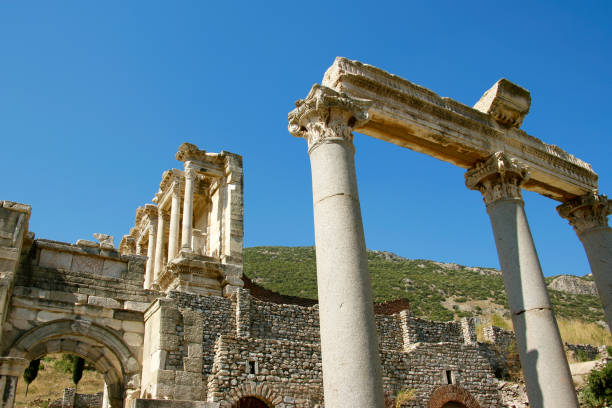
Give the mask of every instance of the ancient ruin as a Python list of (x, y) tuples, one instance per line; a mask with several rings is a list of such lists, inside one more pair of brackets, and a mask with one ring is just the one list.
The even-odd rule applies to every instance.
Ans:
[(507, 291), (530, 402), (532, 407), (577, 406), (566, 359), (523, 208), (521, 188), (531, 189), (562, 202), (558, 212), (573, 225), (585, 246), (609, 324), (612, 320), (611, 236), (606, 217), (611, 210), (606, 198), (597, 194), (597, 177), (588, 164), (519, 130), (519, 125), (529, 109), (530, 93), (504, 79), (496, 83), (472, 109), (373, 67), (339, 57), (325, 75), (322, 85), (317, 85), (289, 116), (291, 134), (306, 138), (312, 166), (319, 304), (299, 305), (288, 298), (256, 296), (245, 286), (242, 271), (243, 221), (243, 188), (242, 157), (229, 152), (209, 153), (185, 142), (175, 155), (183, 168), (167, 170), (151, 203), (138, 207), (134, 225), (115, 249), (112, 236), (95, 234), (96, 241), (80, 240), (73, 244), (38, 238), (28, 229), (29, 205), (0, 200), (0, 383), (1, 407), (13, 407), (16, 386), (29, 362), (50, 353), (65, 352), (86, 358), (104, 377), (103, 407), (166, 408), (236, 407), (300, 408), (383, 407), (385, 398), (409, 389), (413, 394), (403, 407), (498, 407), (504, 402), (495, 374), (503, 364), (498, 346), (508, 343), (510, 334), (491, 327), (485, 330), (486, 343), (477, 342), (473, 319), (439, 323), (416, 318), (407, 310), (389, 314), (374, 314), (354, 166), (352, 136), (354, 130), (420, 151), (466, 168), (466, 185), (482, 193), (491, 219)]

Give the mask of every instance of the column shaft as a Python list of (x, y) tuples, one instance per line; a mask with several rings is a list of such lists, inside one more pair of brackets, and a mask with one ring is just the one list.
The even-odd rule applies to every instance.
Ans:
[[(153, 280), (154, 268), (154, 262), (156, 242), (156, 234), (157, 224), (152, 224), (149, 226), (148, 235), (147, 259), (146, 266), (144, 288), (149, 289)], [(157, 223), (157, 219), (153, 222)]]
[(157, 283), (160, 274), (161, 274), (163, 266), (164, 235), (165, 226), (163, 210), (159, 209), (158, 216), (157, 234), (155, 248), (155, 257), (153, 283)]
[(524, 210), (524, 205), (521, 192), (521, 184), (529, 178), (527, 168), (516, 160), (509, 157), (504, 153), (498, 152), (485, 161), (477, 164), (466, 173), (466, 185), (470, 188), (480, 190), (484, 197), (492, 227), (507, 295), (530, 406), (534, 408), (545, 408), (554, 407), (577, 408), (578, 403), (563, 346), (552, 310), (540, 264)]
[(604, 312), (608, 327), (612, 332), (612, 230), (608, 225), (608, 216), (612, 211), (612, 204), (605, 195), (598, 195), (594, 192), (573, 199), (557, 207), (559, 214), (568, 220), (576, 232), (584, 247), (603, 307)]
[(180, 199), (178, 185), (175, 185), (172, 192), (171, 213), (168, 246), (168, 259), (169, 261), (175, 258), (178, 252), (178, 237), (180, 217)]
[(193, 203), (193, 199), (195, 171), (186, 164), (185, 171), (185, 190), (183, 214), (182, 235), (182, 239), (181, 248), (189, 252), (192, 250), (192, 235)]
[(571, 376), (556, 321), (553, 314), (537, 254), (521, 200), (501, 200), (489, 205), (487, 209), (490, 217), (508, 299), (530, 405), (535, 408), (548, 407), (563, 407), (574, 408), (578, 405)]
[(307, 138), (311, 163), (313, 198), (322, 363), (325, 406), (329, 408), (384, 408), (382, 377), (377, 334), (374, 316), (365, 242), (356, 181), (352, 128), (367, 121), (369, 102), (350, 98), (325, 87), (315, 85), (306, 99), (296, 102), (297, 108), (289, 114), (290, 132), (295, 136)]
[(377, 335), (373, 312), (370, 277), (367, 262), (367, 255), (357, 190), (352, 146), (348, 142), (323, 143), (310, 154), (312, 172), (318, 291), (325, 403), (329, 407), (382, 407), (381, 391), (382, 387)]
[(602, 303), (605, 316), (609, 328), (612, 332), (612, 229), (606, 226), (592, 229), (581, 234), (579, 237), (584, 246), (598, 292)]

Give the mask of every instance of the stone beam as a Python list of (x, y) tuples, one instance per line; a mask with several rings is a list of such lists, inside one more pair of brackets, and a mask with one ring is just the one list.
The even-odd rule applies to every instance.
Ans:
[(323, 85), (354, 98), (371, 100), (373, 104), (369, 110), (370, 120), (359, 126), (355, 127), (355, 131), (424, 153), (467, 169), (496, 152), (503, 151), (530, 167), (530, 179), (523, 184), (524, 188), (563, 202), (588, 193), (597, 190), (597, 176), (589, 165), (556, 146), (547, 144), (518, 128), (529, 110), (530, 100), (529, 92), (505, 79), (498, 81), (473, 108), (446, 97), (442, 97), (427, 89), (372, 66), (339, 57), (324, 75)]

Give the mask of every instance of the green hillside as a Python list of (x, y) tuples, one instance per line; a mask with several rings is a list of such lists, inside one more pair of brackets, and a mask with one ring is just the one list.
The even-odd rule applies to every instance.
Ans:
[[(369, 251), (368, 258), (375, 301), (378, 302), (406, 298), (410, 301), (412, 311), (416, 316), (439, 321), (451, 320), (457, 317), (485, 315), (507, 315), (507, 300), (500, 271), (491, 269), (440, 263), (428, 260), (410, 260), (387, 252)], [(268, 289), (287, 295), (316, 299), (317, 295), (316, 284), (315, 252), (313, 247), (255, 247), (244, 249), (244, 273), (255, 282)], [(556, 316), (560, 318), (595, 322), (604, 320), (602, 307), (598, 297), (549, 290)], [(553, 278), (547, 278), (548, 282)]]

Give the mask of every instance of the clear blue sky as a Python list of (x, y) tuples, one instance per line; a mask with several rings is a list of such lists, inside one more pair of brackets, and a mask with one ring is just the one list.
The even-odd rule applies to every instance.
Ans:
[[(499, 78), (505, 77), (531, 91), (533, 105), (522, 127), (527, 133), (559, 146), (593, 165), (600, 178), (600, 192), (612, 195), (611, 146), (609, 124), (612, 89), (612, 2), (590, 2), (376, 2), (309, 2), (0, 1), (0, 198), (32, 204), (31, 228), (38, 237), (73, 242), (97, 232), (114, 234), (116, 245), (133, 224), (136, 208), (150, 201), (157, 190), (162, 171), (180, 165), (173, 158), (179, 144), (187, 140), (211, 152), (226, 150), (243, 155), (245, 171), (245, 245), (313, 245), (311, 182), (305, 141), (293, 138), (287, 131), (287, 115), (296, 100), (304, 97), (338, 55), (375, 65), (470, 106)], [(463, 170), (429, 157), (356, 134), (356, 159), (367, 247), (388, 250), (410, 258), (426, 258), (469, 265), (499, 267), (490, 225), (480, 194), (464, 187)], [(555, 211), (556, 201), (525, 192), (526, 209), (545, 274), (584, 274), (590, 272), (585, 254), (572, 229)]]

